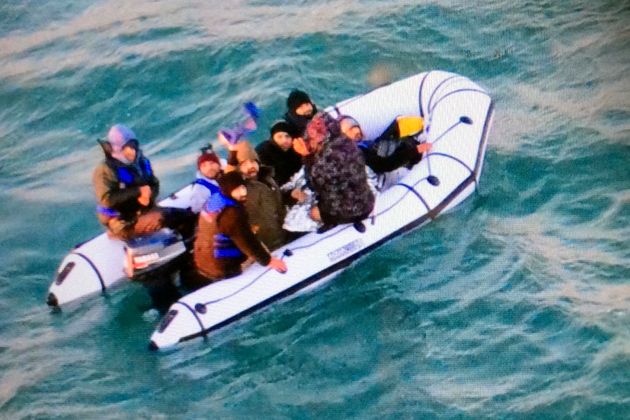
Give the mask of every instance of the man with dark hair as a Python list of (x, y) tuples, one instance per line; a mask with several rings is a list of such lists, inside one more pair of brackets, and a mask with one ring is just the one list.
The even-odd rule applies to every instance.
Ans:
[(271, 268), (279, 272), (286, 272), (286, 265), (283, 261), (272, 256), (254, 234), (251, 229), (247, 214), (243, 206), (248, 198), (248, 192), (245, 181), (239, 172), (231, 172), (219, 177), (220, 192), (212, 195), (199, 216), (198, 230), (194, 245), (194, 265), (196, 269), (196, 275), (186, 276), (185, 285), (190, 288), (194, 289), (219, 280), (229, 278), (241, 274), (242, 270), (241, 265), (249, 257), (253, 258), (260, 264)]
[(293, 137), (303, 137), (307, 124), (317, 112), (317, 108), (310, 98), (308, 94), (300, 90), (296, 89), (291, 91), (287, 99), (287, 111), (285, 114), (284, 119), (289, 123)]
[(236, 171), (240, 173), (245, 180), (245, 184), (248, 190), (248, 198), (245, 205), (250, 223), (257, 237), (271, 250), (275, 250), (287, 242), (287, 233), (282, 227), (286, 211), (283, 201), (282, 193), (272, 176), (273, 169), (269, 167), (260, 165), (259, 156), (248, 141), (240, 141), (235, 144), (231, 144), (219, 133), (219, 140), (229, 151), (225, 173)]
[(262, 164), (273, 168), (274, 172), (273, 177), (277, 184), (281, 186), (288, 182), (291, 178), (302, 166), (302, 159), (300, 155), (293, 150), (293, 139), (291, 125), (285, 121), (281, 120), (275, 122), (270, 129), (270, 139), (261, 143), (255, 148)]

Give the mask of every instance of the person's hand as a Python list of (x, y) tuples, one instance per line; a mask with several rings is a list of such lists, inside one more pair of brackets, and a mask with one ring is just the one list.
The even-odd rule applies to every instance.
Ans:
[(417, 149), (418, 153), (422, 154), (431, 150), (432, 148), (432, 143), (425, 142), (427, 143), (422, 143), (418, 145), (417, 144)]
[(219, 142), (223, 147), (229, 151), (237, 150), (236, 149), (236, 145), (229, 142), (228, 140), (220, 130), (217, 135), (217, 138)]
[(146, 222), (145, 227), (147, 233), (154, 232), (160, 229), (161, 228), (163, 223), (161, 214), (158, 212), (151, 212), (150, 216)]
[(319, 222), (321, 222), (321, 215), (318, 207), (316, 206), (315, 206), (311, 208), (310, 212), (310, 216), (312, 220)]
[(293, 150), (301, 156), (304, 157), (308, 156), (310, 153), (307, 143), (303, 137), (297, 137), (293, 139), (293, 145), (292, 143)]
[(146, 185), (144, 185), (139, 187), (140, 192), (140, 196), (138, 198), (138, 203), (145, 207), (149, 206), (152, 192), (150, 186)]
[(140, 215), (137, 220), (134, 226), (134, 234), (139, 235), (155, 232), (163, 227), (163, 217), (161, 212), (157, 210), (153, 210), (146, 213)]
[(291, 197), (295, 199), (298, 203), (303, 203), (307, 198), (307, 196), (302, 189), (298, 188), (295, 189), (291, 191)]
[(277, 271), (281, 273), (285, 273), (287, 271), (287, 267), (284, 261), (281, 260), (274, 257), (272, 257), (267, 267), (272, 268)]

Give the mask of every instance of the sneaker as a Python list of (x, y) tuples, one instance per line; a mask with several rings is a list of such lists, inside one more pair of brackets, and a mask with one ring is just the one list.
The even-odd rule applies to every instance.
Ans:
[(317, 233), (320, 234), (324, 233), (329, 230), (335, 227), (337, 225), (335, 224), (324, 224), (317, 229)]
[(353, 223), (354, 228), (358, 231), (358, 232), (363, 233), (366, 231), (366, 228), (362, 221), (358, 221)]

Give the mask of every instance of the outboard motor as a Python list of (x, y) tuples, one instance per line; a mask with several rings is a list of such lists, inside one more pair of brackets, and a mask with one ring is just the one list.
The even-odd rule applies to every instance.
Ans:
[(185, 271), (190, 261), (190, 255), (187, 245), (193, 238), (184, 239), (181, 234), (169, 228), (164, 228), (154, 233), (137, 237), (125, 242), (125, 254), (124, 269), (129, 279), (139, 282), (144, 286), (151, 298), (153, 307), (162, 313), (166, 311), (170, 305), (182, 296), (176, 285), (177, 272)]
[(130, 240), (126, 241), (125, 252), (125, 262), (124, 264), (125, 272), (130, 279), (135, 280), (142, 281), (156, 272), (158, 268), (170, 269), (179, 261), (179, 256), (185, 256), (187, 249), (185, 242), (182, 236), (175, 231), (168, 228), (164, 228), (154, 233), (137, 237)]

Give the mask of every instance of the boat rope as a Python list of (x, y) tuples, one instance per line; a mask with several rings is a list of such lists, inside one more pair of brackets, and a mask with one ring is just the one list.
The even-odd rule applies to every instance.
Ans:
[(197, 311), (184, 302), (183, 303), (181, 300), (176, 302), (176, 304), (179, 304), (183, 306), (191, 312), (198, 323), (201, 329), (202, 334), (206, 335), (205, 334), (205, 328), (201, 320), (197, 315)]
[(78, 252), (74, 252), (74, 254), (80, 257), (86, 261), (89, 264), (96, 274), (100, 283), (103, 293), (106, 289), (106, 287), (103, 278), (100, 272), (96, 266), (91, 260), (90, 258), (83, 254)]
[(434, 90), (433, 90), (428, 102), (427, 107), (429, 114), (432, 113), (432, 109), (431, 105), (433, 101), (433, 99), (437, 91), (447, 82), (451, 80), (464, 77), (457, 75), (451, 75), (451, 76), (444, 79), (436, 86)]
[(433, 113), (438, 104), (439, 104), (447, 97), (453, 94), (465, 92), (475, 92), (483, 94), (489, 97), (488, 93), (478, 89), (466, 88), (462, 88), (464, 89), (458, 89), (450, 92), (446, 94), (436, 101), (436, 103), (429, 109), (429, 113)]
[(422, 104), (422, 96), (424, 83), (427, 78), (432, 72), (433, 71), (429, 71), (429, 72), (425, 74), (420, 84), (419, 89), (419, 112), (420, 116), (424, 119), (424, 114)]

